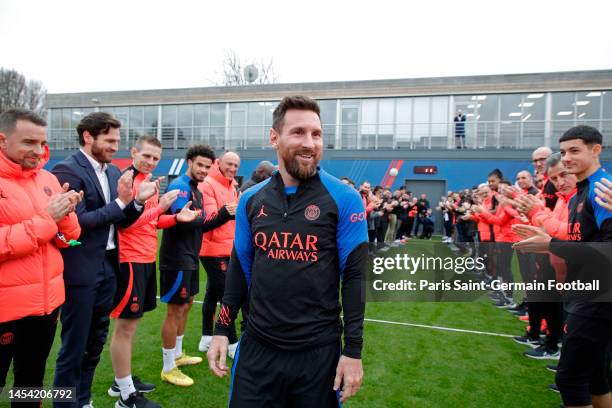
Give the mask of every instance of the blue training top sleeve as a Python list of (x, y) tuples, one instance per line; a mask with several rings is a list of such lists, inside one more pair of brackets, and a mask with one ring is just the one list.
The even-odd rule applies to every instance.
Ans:
[(339, 180), (321, 170), (320, 173), (321, 181), (335, 200), (338, 208), (338, 219), (336, 239), (339, 257), (340, 275), (344, 272), (347, 259), (350, 254), (358, 245), (368, 242), (367, 221), (366, 213), (361, 196), (356, 190), (351, 187), (346, 185)]
[(337, 228), (337, 245), (339, 254), (340, 268), (340, 273), (343, 274), (347, 259), (351, 252), (359, 245), (368, 241), (367, 224), (367, 217), (363, 202), (359, 194), (352, 189), (343, 194), (340, 200), (339, 216)]
[(236, 211), (235, 221), (235, 231), (234, 246), (236, 254), (246, 278), (247, 284), (250, 288), (251, 275), (254, 251), (252, 244), (252, 235), (246, 209), (248, 200), (253, 195), (251, 194), (244, 193), (240, 198)]
[(181, 211), (184, 206), (190, 201), (190, 189), (189, 184), (184, 182), (183, 175), (173, 181), (169, 186), (167, 191), (180, 190), (177, 198), (170, 208), (171, 213), (175, 214)]
[(593, 210), (597, 226), (600, 230), (604, 221), (608, 219), (612, 218), (612, 212), (611, 212), (597, 203), (595, 199), (596, 195), (595, 191), (595, 182), (600, 180), (604, 178), (611, 180), (610, 175), (606, 172), (600, 169), (589, 181), (589, 197)]

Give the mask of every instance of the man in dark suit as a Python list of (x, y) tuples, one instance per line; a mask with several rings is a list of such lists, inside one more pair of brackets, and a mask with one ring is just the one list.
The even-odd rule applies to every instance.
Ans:
[(52, 171), (62, 183), (69, 183), (71, 189), (84, 192), (84, 197), (75, 210), (83, 232), (79, 238), (82, 245), (68, 248), (62, 251), (65, 266), (64, 277), (66, 288), (66, 301), (61, 310), (62, 331), (61, 335), (62, 345), (57, 359), (54, 386), (59, 387), (75, 387), (77, 403), (57, 403), (53, 406), (91, 407), (91, 387), (95, 371), (108, 333), (109, 317), (116, 285), (115, 273), (119, 266), (116, 226), (126, 227), (132, 224), (142, 213), (144, 202), (157, 192), (157, 184), (148, 180), (141, 184), (135, 198), (132, 192), (133, 173), (129, 171), (122, 175), (119, 169), (111, 163), (112, 157), (118, 150), (120, 138), (119, 129), (122, 124), (108, 113), (94, 112), (84, 117), (77, 127), (81, 150), (57, 164)]

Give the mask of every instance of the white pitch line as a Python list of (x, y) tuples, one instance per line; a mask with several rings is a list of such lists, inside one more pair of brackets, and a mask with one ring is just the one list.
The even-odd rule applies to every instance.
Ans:
[[(509, 334), (495, 333), (472, 330), (453, 328), (448, 327), (427, 325), (414, 323), (398, 322), (382, 320), (366, 318), (363, 320), (370, 322), (387, 324), (404, 326), (424, 328), (436, 330), (464, 333), (484, 335), (502, 337), (508, 338), (512, 338), (515, 336)], [(194, 303), (203, 304), (203, 301), (195, 300), (194, 299)], [(159, 299), (159, 296), (156, 297)]]
[(434, 326), (421, 324), (400, 322), (382, 320), (366, 318), (363, 320), (371, 322), (388, 324), (405, 326), (425, 328), (437, 330), (456, 332), (474, 334), (493, 336), (510, 338), (514, 337), (513, 335), (498, 333), (485, 332), (472, 330), (453, 328), (446, 327), (440, 326)]

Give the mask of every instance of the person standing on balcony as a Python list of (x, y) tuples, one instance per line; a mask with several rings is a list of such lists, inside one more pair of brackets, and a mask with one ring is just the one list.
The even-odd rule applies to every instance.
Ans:
[(465, 127), (466, 117), (461, 110), (457, 110), (457, 114), (454, 118), (455, 126), (455, 135), (456, 147), (457, 149), (466, 148), (465, 141)]

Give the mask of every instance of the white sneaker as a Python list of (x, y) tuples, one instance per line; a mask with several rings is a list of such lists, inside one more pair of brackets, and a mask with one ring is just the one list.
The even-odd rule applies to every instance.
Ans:
[(93, 401), (90, 401), (89, 403), (82, 406), (82, 408), (94, 408), (93, 403)]
[(201, 352), (207, 352), (209, 348), (212, 341), (212, 336), (207, 336), (205, 335), (201, 337), (201, 339), (199, 343), (198, 350)]
[(238, 342), (231, 344), (228, 347), (228, 357), (232, 359), (234, 359), (238, 344), (240, 343)]

